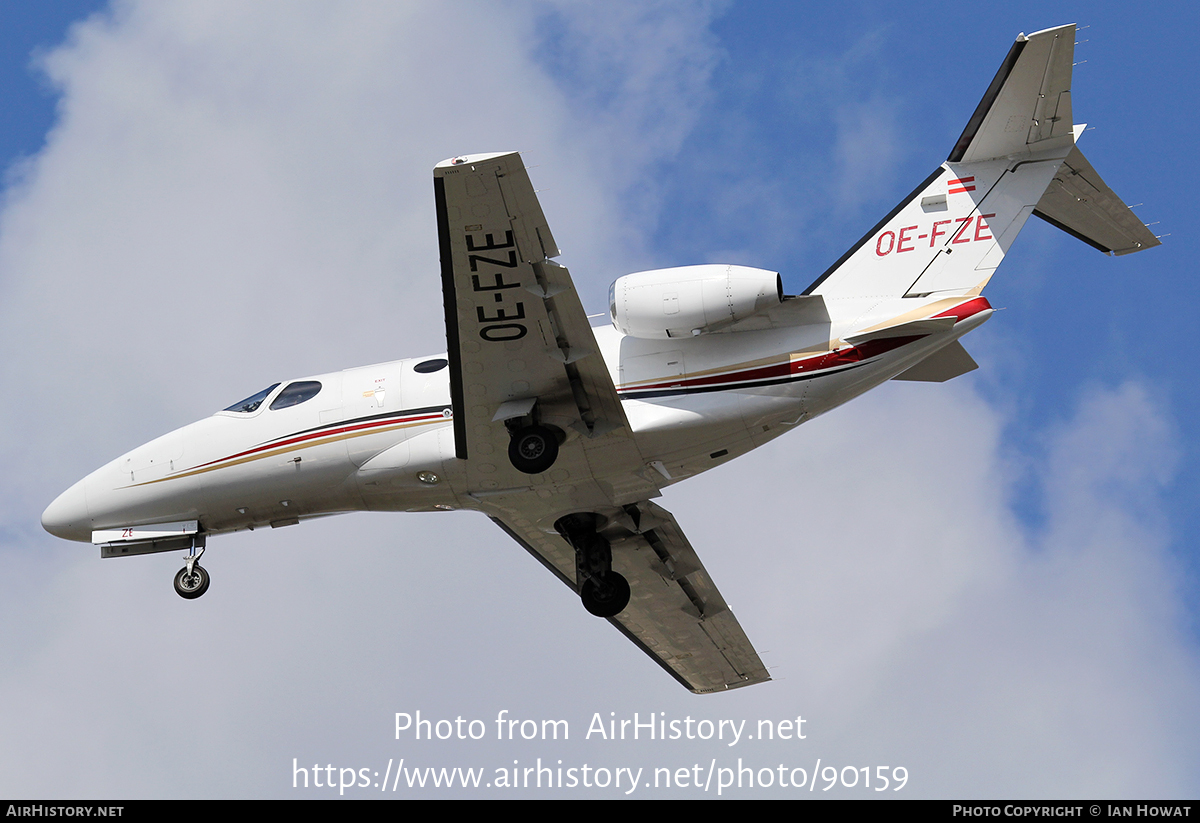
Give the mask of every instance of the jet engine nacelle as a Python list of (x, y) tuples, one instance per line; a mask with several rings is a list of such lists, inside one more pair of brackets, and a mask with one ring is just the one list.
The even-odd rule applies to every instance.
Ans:
[(783, 299), (782, 282), (778, 273), (744, 266), (708, 264), (647, 271), (626, 275), (616, 280), (610, 288), (610, 313), (613, 325), (624, 334), (639, 338), (663, 339), (693, 336), (718, 330), (779, 304)]

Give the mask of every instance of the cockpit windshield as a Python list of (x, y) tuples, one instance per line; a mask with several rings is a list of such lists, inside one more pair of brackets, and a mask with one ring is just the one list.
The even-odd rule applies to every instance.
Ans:
[(321, 391), (322, 385), (319, 381), (298, 381), (290, 384), (277, 396), (270, 406), (270, 410), (276, 410), (300, 404), (316, 396)]
[(278, 382), (263, 390), (225, 409), (225, 411), (243, 413), (248, 413), (256, 411), (273, 390), (279, 386)]

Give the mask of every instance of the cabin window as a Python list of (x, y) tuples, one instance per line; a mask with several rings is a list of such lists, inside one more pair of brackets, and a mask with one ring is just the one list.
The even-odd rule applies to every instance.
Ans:
[(430, 373), (439, 371), (448, 365), (448, 360), (439, 358), (424, 361), (415, 365), (413, 368), (417, 373)]
[(269, 396), (272, 391), (281, 384), (276, 383), (263, 390), (223, 410), (228, 411), (242, 413), (248, 413), (256, 411), (264, 400)]
[(300, 404), (316, 396), (321, 391), (322, 385), (319, 381), (298, 381), (290, 384), (280, 393), (270, 405), (270, 410), (276, 410)]

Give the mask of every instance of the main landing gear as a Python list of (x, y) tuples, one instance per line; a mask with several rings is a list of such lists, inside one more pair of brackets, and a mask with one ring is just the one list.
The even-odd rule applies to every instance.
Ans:
[[(210, 577), (208, 573), (198, 562), (205, 550), (204, 545), (202, 536), (191, 549), (186, 559), (186, 565), (175, 575), (174, 582), (175, 592), (185, 599), (195, 599), (200, 597), (208, 590), (210, 583)], [(198, 546), (199, 552), (195, 552)]]
[(564, 433), (556, 427), (546, 425), (541, 422), (536, 397), (505, 401), (497, 413), (502, 418), (510, 436), (508, 454), (511, 464), (519, 471), (526, 474), (540, 474), (549, 470), (557, 460), (560, 444), (565, 438)]
[(586, 580), (581, 588), (581, 599), (585, 609), (595, 616), (606, 618), (615, 616), (623, 610), (630, 600), (631, 590), (626, 578), (617, 572), (610, 570), (603, 578), (592, 577)]
[(630, 587), (625, 577), (612, 569), (612, 553), (608, 540), (597, 532), (600, 516), (589, 513), (577, 513), (560, 518), (554, 526), (572, 546), (576, 554), (576, 579), (581, 581), (580, 594), (584, 607), (588, 612), (598, 617), (609, 618), (617, 615), (627, 606), (631, 595)]
[(540, 474), (552, 467), (558, 455), (559, 442), (555, 432), (546, 426), (532, 425), (514, 430), (511, 436), (508, 453), (511, 464), (520, 471), (527, 474)]

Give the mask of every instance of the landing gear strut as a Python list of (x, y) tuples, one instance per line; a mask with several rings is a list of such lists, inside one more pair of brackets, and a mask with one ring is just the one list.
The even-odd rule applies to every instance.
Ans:
[(572, 544), (576, 554), (576, 570), (577, 580), (582, 581), (580, 588), (581, 599), (586, 610), (595, 616), (607, 618), (616, 616), (627, 606), (631, 595), (630, 586), (624, 576), (612, 569), (612, 555), (609, 541), (597, 532), (599, 516), (588, 513), (578, 513), (561, 518), (554, 526)]
[[(209, 573), (197, 563), (204, 552), (204, 537), (200, 536), (195, 542), (186, 558), (186, 565), (174, 577), (174, 588), (179, 595), (186, 599), (195, 599), (200, 597), (208, 590), (210, 583)], [(199, 552), (195, 552), (198, 546)]]

